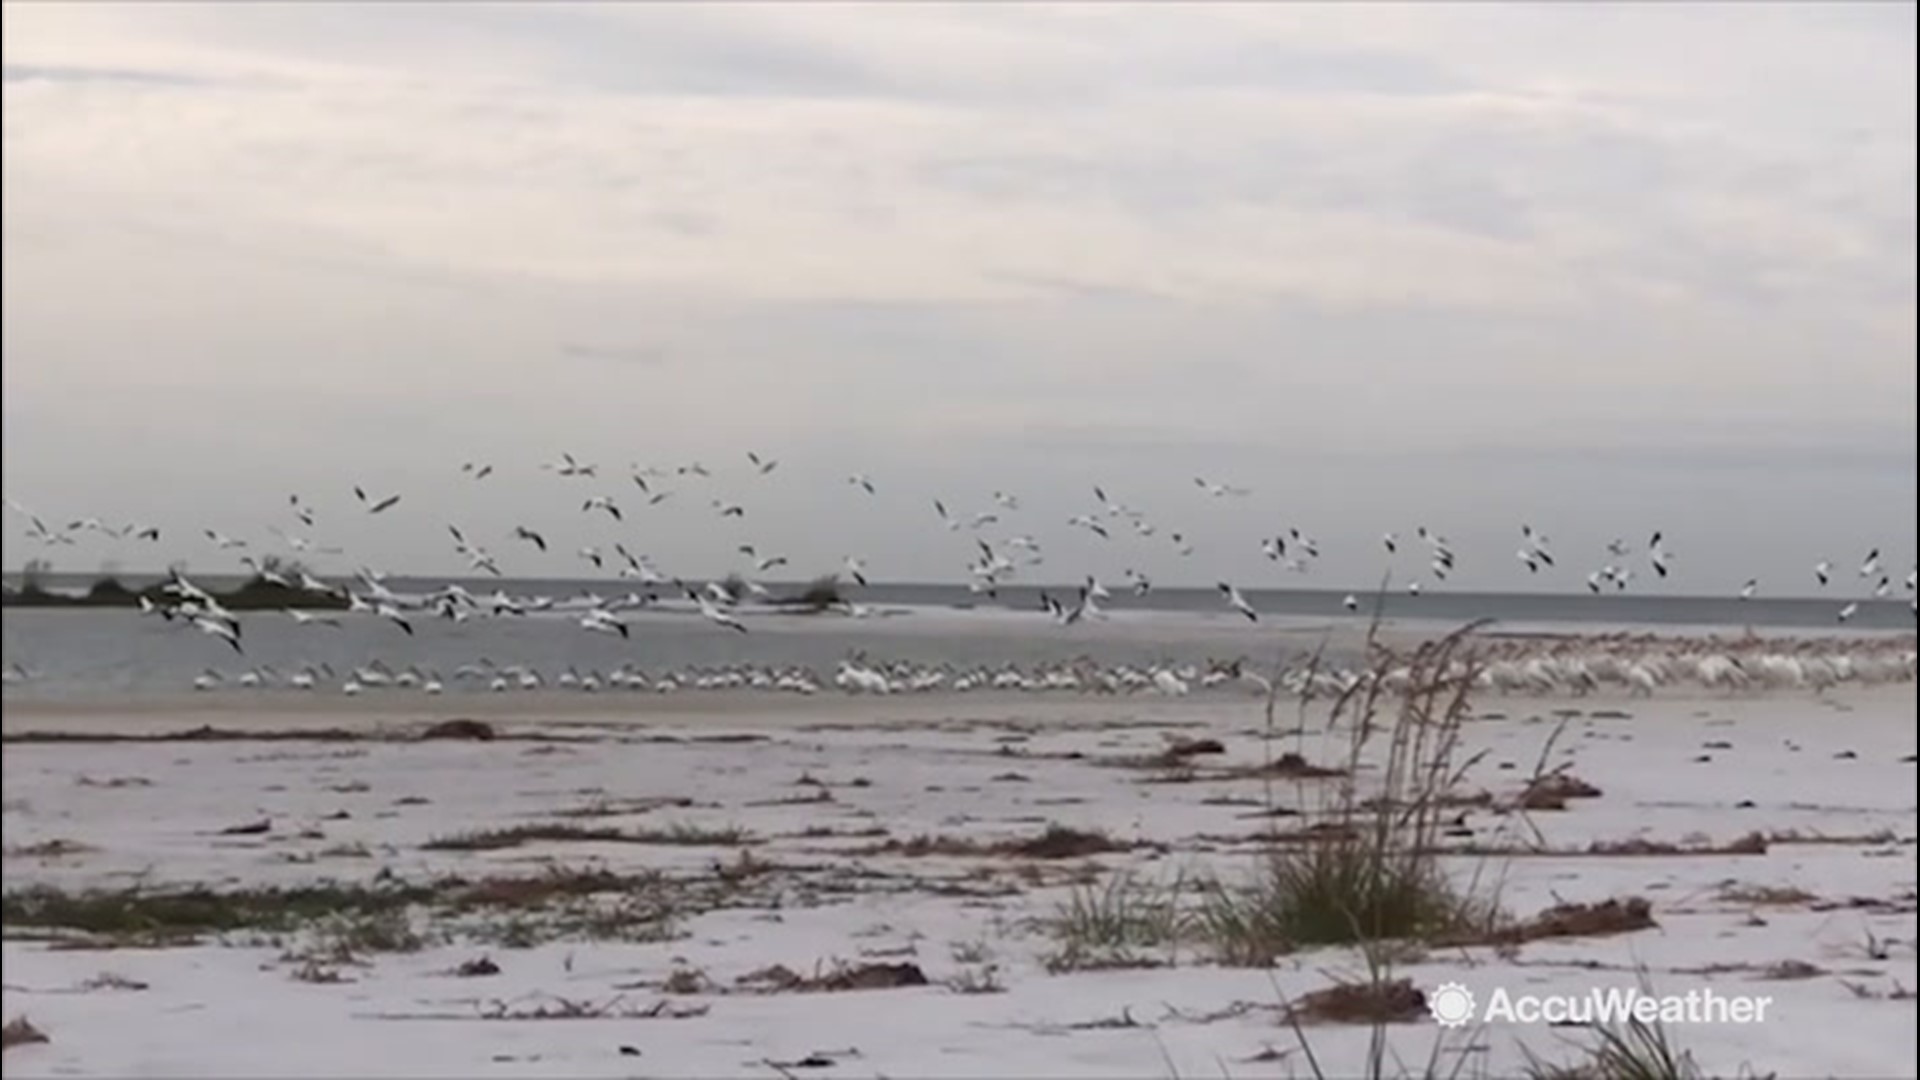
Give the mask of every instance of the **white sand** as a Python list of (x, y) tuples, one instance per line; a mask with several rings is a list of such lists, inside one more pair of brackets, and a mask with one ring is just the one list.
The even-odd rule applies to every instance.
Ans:
[[(1218, 736), (1235, 762), (1261, 759), (1259, 707), (1248, 702), (914, 698), (783, 700), (718, 695), (676, 701), (496, 698), (398, 706), (201, 699), (154, 713), (7, 708), (6, 730), (154, 730), (190, 727), (387, 726), (467, 714), (589, 742), (10, 744), (4, 758), (6, 885), (240, 884), (529, 872), (551, 863), (709, 878), (737, 849), (610, 842), (543, 843), (489, 852), (421, 851), (432, 836), (535, 822), (593, 803), (680, 796), (692, 805), (573, 820), (588, 827), (737, 826), (752, 834), (752, 859), (773, 866), (740, 895), (762, 905), (692, 914), (668, 943), (555, 942), (524, 949), (466, 943), (366, 956), (335, 985), (299, 981), (281, 946), (235, 942), (166, 949), (71, 950), (22, 939), (5, 943), (5, 1018), (26, 1015), (53, 1040), (6, 1051), (8, 1075), (293, 1076), (780, 1075), (773, 1065), (822, 1053), (834, 1063), (796, 1076), (1287, 1076), (1313, 1073), (1276, 1004), (1364, 972), (1350, 949), (1303, 951), (1267, 971), (1218, 967), (1181, 954), (1172, 968), (1050, 975), (1040, 963), (1056, 944), (1042, 928), (1085, 863), (1152, 876), (1250, 873), (1261, 822), (1222, 797), (1260, 798), (1260, 780), (1140, 783), (1154, 773), (1097, 760), (1156, 751), (1170, 734)], [(1511, 796), (1531, 773), (1561, 709), (1578, 710), (1553, 752), (1604, 794), (1527, 816), (1554, 851), (1631, 838), (1726, 842), (1753, 831), (1842, 839), (1834, 843), (1774, 843), (1764, 855), (1459, 859), (1456, 870), (1502, 877), (1501, 905), (1524, 917), (1555, 903), (1638, 895), (1653, 901), (1656, 930), (1538, 942), (1503, 957), (1486, 948), (1438, 950), (1397, 970), (1425, 989), (1456, 980), (1481, 995), (1634, 986), (1644, 976), (1663, 995), (1702, 989), (1772, 998), (1764, 1024), (1673, 1026), (1669, 1034), (1713, 1074), (1915, 1075), (1916, 1003), (1892, 991), (1915, 988), (1915, 689), (1909, 684), (1813, 698), (1699, 695), (1646, 702), (1484, 700), (1469, 737), (1488, 753), (1466, 785)], [(1023, 869), (1035, 860), (857, 853), (880, 837), (801, 835), (806, 830), (991, 838), (1035, 836), (1050, 821), (1165, 846)], [(1391, 1050), (1417, 1075), (1437, 1048), (1443, 1074), (1467, 1054), (1463, 1076), (1512, 1074), (1526, 1048), (1563, 1059), (1578, 1031), (1498, 1023), (1450, 1032), (1421, 1021), (1388, 1027)], [(659, 985), (679, 964), (722, 986), (775, 962), (799, 971), (875, 958), (916, 962), (935, 986), (826, 993), (663, 993)], [(533, 1009), (541, 997), (704, 1009), (688, 1019), (488, 1020), (488, 1011)], [(1368, 1027), (1325, 1024), (1306, 1032), (1327, 1075), (1354, 1075), (1363, 1067)], [(1524, 833), (1519, 816), (1468, 810), (1476, 841), (1510, 843)], [(1772, 905), (1726, 898), (1726, 885), (1797, 887), (1820, 900)], [(940, 983), (991, 964), (1006, 992), (966, 995)], [(468, 980), (445, 972), (484, 952), (502, 972)], [(1810, 978), (1763, 979), (1761, 968), (1790, 960), (1815, 966)], [(59, 857), (21, 853), (56, 838), (85, 848)], [(104, 972), (136, 980), (144, 989), (85, 989)], [(218, 836), (225, 826), (268, 819), (266, 835)], [(1329, 761), (1333, 749), (1315, 736), (1303, 745), (1309, 760)], [(762, 735), (761, 742), (697, 741), (728, 733)], [(767, 805), (820, 791), (829, 801)]]

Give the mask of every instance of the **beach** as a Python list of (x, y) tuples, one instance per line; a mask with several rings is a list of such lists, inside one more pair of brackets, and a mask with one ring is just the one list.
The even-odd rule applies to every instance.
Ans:
[[(1610, 991), (1768, 999), (1760, 1021), (1661, 1025), (1707, 1075), (1911, 1075), (1915, 1053), (1914, 685), (1910, 679), (1822, 692), (1669, 688), (1658, 696), (1472, 693), (1460, 720), (1439, 865), (1459, 890), (1498, 910), (1500, 928), (1393, 945), (1293, 947), (1261, 964), (1223, 960), (1217, 936), (1152, 927), (1260, 878), (1272, 852), (1310, 845), (1343, 784), (1365, 795), (1389, 766), (1370, 742), (1346, 776), (1352, 715), (1328, 724), (1332, 703), (1227, 691), (1204, 697), (604, 695), (318, 698), (233, 692), (139, 702), (10, 702), (5, 715), (6, 1018), (23, 1017), (49, 1040), (8, 1049), (8, 1070), (33, 1075), (1313, 1076), (1367, 1073), (1372, 1039), (1384, 1038), (1386, 1075), (1512, 1075), (1532, 1061), (1576, 1062), (1591, 1032), (1495, 1017), (1443, 1028), (1428, 1015), (1439, 986), (1458, 983), (1477, 1001)], [(1418, 995), (1351, 1016), (1327, 990), (1405, 981)], [(131, 887), (156, 896), (202, 888), (199, 914), (98, 898)]]
[(1920, 563), (1916, 563), (1915, 4), (1345, 4), (0, 3), (5, 8), (0, 475), (0, 1073), (43, 1078), (588, 1077), (1563, 1080), (1920, 1079)]

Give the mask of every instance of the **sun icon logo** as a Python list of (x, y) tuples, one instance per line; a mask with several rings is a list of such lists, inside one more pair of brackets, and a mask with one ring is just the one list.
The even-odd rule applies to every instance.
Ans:
[(1475, 1011), (1475, 998), (1471, 991), (1461, 984), (1449, 982), (1438, 986), (1428, 998), (1428, 1007), (1434, 1019), (1443, 1027), (1456, 1028), (1465, 1025), (1473, 1018)]

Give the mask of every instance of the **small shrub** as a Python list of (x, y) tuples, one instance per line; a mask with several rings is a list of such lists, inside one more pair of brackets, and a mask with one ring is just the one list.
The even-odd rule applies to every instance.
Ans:
[(838, 575), (824, 575), (811, 581), (801, 593), (794, 599), (794, 603), (817, 611), (834, 607), (845, 603), (840, 580)]
[[(1401, 655), (1369, 638), (1370, 670), (1331, 703), (1327, 730), (1345, 724), (1346, 759), (1331, 767), (1308, 766), (1299, 752), (1285, 753), (1258, 771), (1294, 778), (1314, 824), (1290, 836), (1272, 835), (1253, 879), (1241, 884), (1209, 883), (1196, 916), (1197, 934), (1223, 962), (1259, 966), (1296, 947), (1437, 939), (1494, 923), (1496, 907), (1450, 880), (1437, 852), (1452, 806), (1459, 804), (1460, 779), (1478, 757), (1460, 758), (1460, 728), (1469, 715), (1468, 696), (1479, 667), (1466, 644), (1472, 625)], [(1363, 791), (1358, 780), (1364, 775), (1378, 776), (1373, 790)], [(1302, 730), (1311, 694), (1302, 701)], [(1269, 697), (1268, 727), (1274, 723)]]
[(1210, 882), (1197, 913), (1199, 935), (1224, 963), (1263, 966), (1278, 956), (1303, 946), (1351, 944), (1397, 939), (1423, 940), (1461, 932), (1488, 914), (1457, 892), (1433, 858), (1368, 833), (1331, 836), (1323, 841), (1271, 850), (1251, 882), (1239, 887)]
[(1160, 886), (1126, 873), (1113, 874), (1103, 886), (1078, 885), (1046, 925), (1058, 942), (1058, 949), (1043, 960), (1048, 969), (1055, 972), (1101, 968), (1151, 966), (1155, 963), (1145, 952), (1176, 946), (1186, 923), (1179, 900), (1180, 885)]

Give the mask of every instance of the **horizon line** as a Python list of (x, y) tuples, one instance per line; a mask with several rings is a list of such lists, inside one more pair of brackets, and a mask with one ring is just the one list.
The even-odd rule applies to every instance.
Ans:
[[(892, 581), (872, 580), (862, 587), (839, 574), (818, 575), (802, 580), (754, 579), (734, 571), (719, 575), (698, 575), (645, 584), (615, 577), (528, 575), (504, 575), (497, 577), (391, 571), (382, 576), (389, 580), (461, 583), (498, 582), (569, 584), (595, 583), (624, 584), (631, 589), (689, 584), (699, 581), (722, 581), (735, 576), (771, 587), (804, 589), (823, 577), (832, 577), (848, 587), (858, 589), (929, 587), (967, 589), (969, 583), (963, 580)], [(1757, 596), (1744, 602), (1737, 594), (1693, 593), (1657, 594), (1623, 591), (1593, 593), (1579, 590), (1535, 591), (1494, 588), (1453, 589), (1440, 587), (1429, 591), (1424, 582), (1420, 596), (1473, 596), (1567, 598), (1602, 600), (1798, 603), (1858, 603), (1863, 606), (1901, 604), (1899, 597), (1852, 596), (1840, 593), (1830, 596), (1808, 595)], [(1242, 592), (1318, 594), (1378, 599), (1394, 597), (1411, 598), (1404, 587), (1392, 588), (1381, 585), (1365, 588), (1329, 586), (1299, 587), (1253, 585), (1240, 587)], [(139, 579), (168, 580), (168, 570), (154, 571), (44, 571), (46, 576), (66, 579), (87, 578), (92, 584), (112, 580)], [(1045, 583), (1023, 581), (1005, 583), (997, 588), (1072, 592), (1082, 587), (1081, 583)], [(1216, 592), (1217, 585), (1155, 584), (1151, 592)], [(247, 580), (259, 575), (243, 568), (236, 571), (212, 571), (201, 576)], [(307, 568), (317, 580), (355, 581), (358, 573), (320, 572)], [(0, 568), (0, 577), (24, 578), (25, 569)], [(1133, 592), (1124, 584), (1110, 588), (1117, 594)]]

